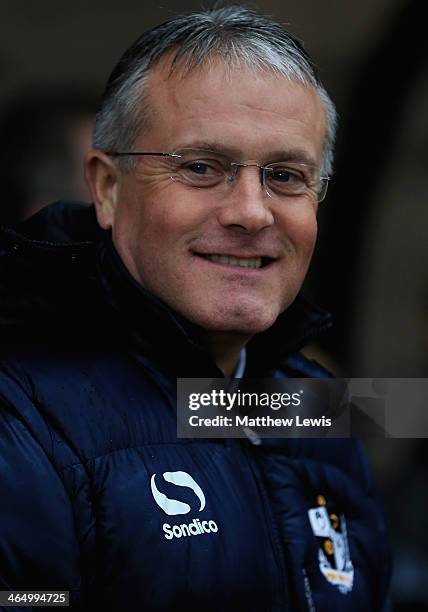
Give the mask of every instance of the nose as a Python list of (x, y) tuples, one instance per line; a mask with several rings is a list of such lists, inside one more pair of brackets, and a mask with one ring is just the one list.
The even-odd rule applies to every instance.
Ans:
[(234, 177), (229, 183), (229, 189), (224, 195), (224, 199), (221, 207), (219, 211), (219, 221), (222, 226), (231, 228), (234, 227), (239, 228), (247, 233), (255, 233), (274, 224), (274, 217), (271, 210), (271, 199), (266, 192), (261, 180), (259, 168), (252, 166), (238, 167), (237, 172)]

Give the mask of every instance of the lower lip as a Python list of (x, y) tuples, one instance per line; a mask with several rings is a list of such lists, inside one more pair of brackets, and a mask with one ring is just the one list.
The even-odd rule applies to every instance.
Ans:
[(199, 256), (195, 256), (200, 260), (212, 265), (216, 266), (224, 270), (228, 270), (235, 273), (238, 272), (244, 274), (248, 274), (253, 275), (262, 273), (269, 270), (275, 261), (271, 261), (271, 262), (259, 268), (246, 267), (233, 264), (227, 264), (220, 262), (216, 262), (206, 258)]

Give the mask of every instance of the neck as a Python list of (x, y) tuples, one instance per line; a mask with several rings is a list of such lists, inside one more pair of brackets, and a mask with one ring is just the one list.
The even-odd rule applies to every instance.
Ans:
[(240, 353), (251, 337), (247, 335), (224, 332), (215, 332), (210, 334), (210, 343), (213, 356), (216, 363), (219, 368), (227, 378), (234, 373), (239, 362)]

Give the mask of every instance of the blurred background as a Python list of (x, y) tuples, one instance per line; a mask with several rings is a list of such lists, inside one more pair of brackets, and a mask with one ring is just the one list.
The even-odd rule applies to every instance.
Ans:
[[(333, 313), (337, 325), (321, 344), (310, 348), (310, 352), (339, 375), (358, 377), (428, 377), (428, 84), (428, 38), (424, 16), (425, 3), (417, 0), (332, 0), (323, 3), (318, 0), (260, 0), (252, 6), (286, 24), (302, 40), (318, 66), (323, 81), (338, 108), (340, 119), (334, 179), (319, 214), (320, 230), (318, 250), (306, 284), (306, 294)], [(144, 30), (178, 13), (201, 7), (199, 2), (168, 0), (162, 2), (75, 0), (71, 3), (43, 0), (36, 3), (2, 1), (1, 5), (0, 68), (0, 174), (2, 190), (0, 223), (14, 223), (56, 199), (90, 201), (82, 176), (83, 153), (89, 146), (93, 118), (105, 81), (121, 53)], [(395, 612), (428, 610), (428, 485), (427, 481), (428, 445), (425, 440), (376, 440), (366, 442), (384, 502), (395, 556), (392, 592)]]

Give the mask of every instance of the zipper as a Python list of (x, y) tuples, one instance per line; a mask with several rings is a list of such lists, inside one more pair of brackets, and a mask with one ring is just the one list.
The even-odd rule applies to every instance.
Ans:
[[(244, 442), (241, 446), (242, 452), (246, 458), (260, 496), (265, 520), (265, 526), (271, 545), (274, 561), (276, 561), (277, 577), (277, 594), (275, 606), (269, 612), (294, 612), (290, 607), (289, 597), (287, 590), (287, 584), (285, 558), (280, 543), (280, 535), (270, 505), (267, 492), (261, 478), (260, 472), (251, 451), (251, 446)], [(250, 443), (255, 444), (253, 443), (250, 438)]]

